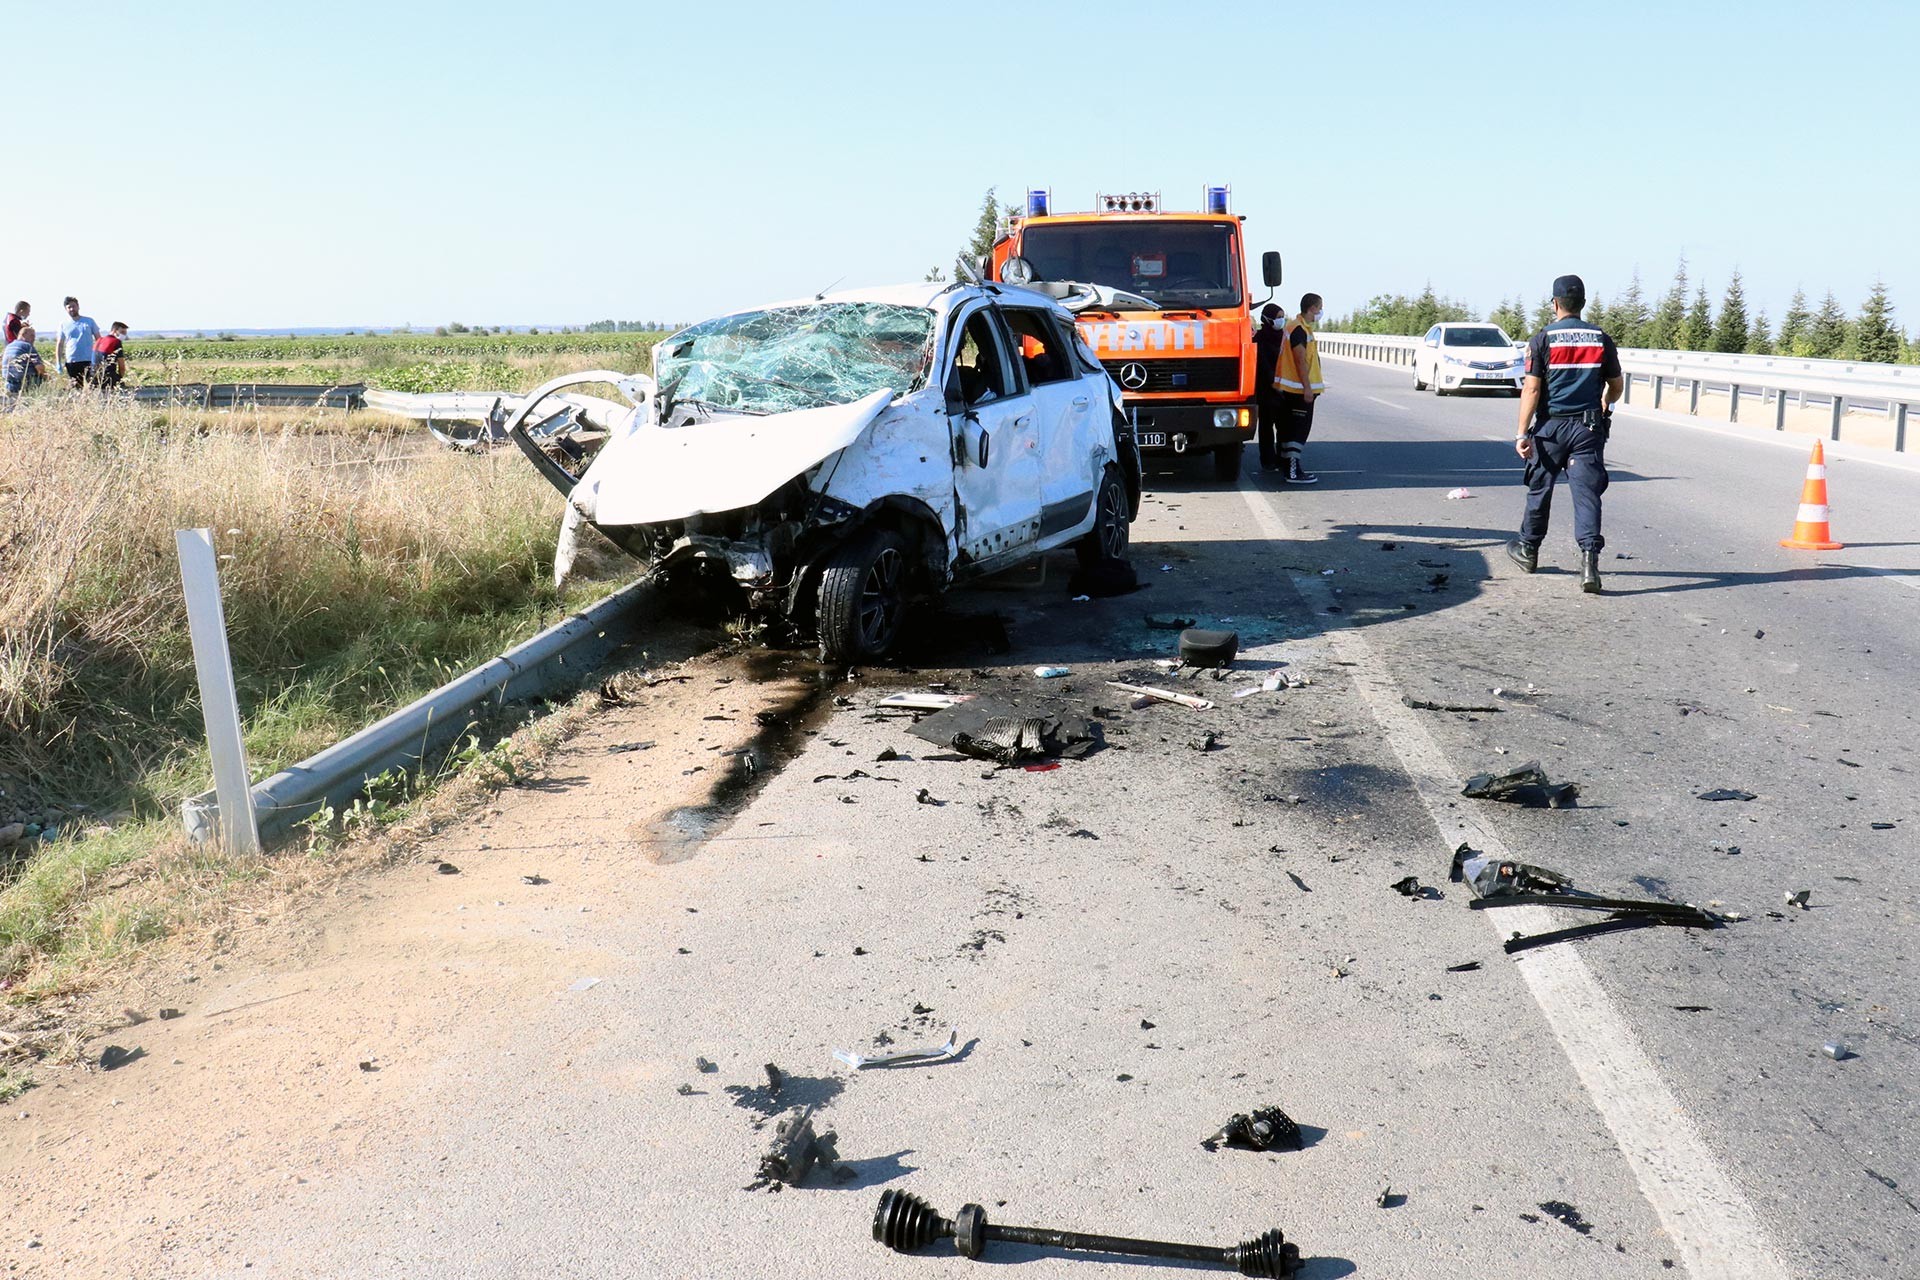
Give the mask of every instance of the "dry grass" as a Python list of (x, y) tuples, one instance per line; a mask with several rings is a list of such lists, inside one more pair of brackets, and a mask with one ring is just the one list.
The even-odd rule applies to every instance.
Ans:
[[(103, 915), (90, 910), (103, 881), (155, 874), (173, 882), (243, 879), (266, 871), (228, 864), (200, 868), (171, 838), (178, 798), (203, 788), (208, 775), (174, 542), (176, 528), (213, 528), (251, 765), (256, 777), (314, 752), (607, 589), (589, 584), (563, 601), (550, 585), (559, 499), (516, 454), (472, 457), (435, 450), (417, 428), (378, 427), (314, 435), (302, 415), (175, 415), (62, 395), (41, 395), (0, 416), (0, 454), (14, 462), (0, 486), (0, 818), (56, 823), (62, 838), (37, 844), (23, 863), (0, 867), (0, 987), (71, 947), (96, 958), (138, 948), (172, 928), (177, 911), (140, 912), (123, 899)], [(105, 813), (117, 817), (112, 831), (94, 828)]]

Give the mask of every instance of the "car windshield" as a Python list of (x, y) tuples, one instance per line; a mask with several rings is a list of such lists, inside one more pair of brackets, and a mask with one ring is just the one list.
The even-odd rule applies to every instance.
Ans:
[(1443, 343), (1447, 346), (1474, 347), (1508, 347), (1515, 345), (1502, 330), (1490, 327), (1452, 328), (1443, 331)]
[(1074, 281), (1102, 285), (1143, 295), (1163, 307), (1217, 308), (1238, 306), (1243, 298), (1233, 224), (1168, 221), (1142, 218), (1107, 222), (1027, 226), (1020, 240), (1020, 253), (1033, 267), (1038, 281)]
[(920, 387), (930, 363), (934, 317), (926, 307), (840, 301), (773, 308), (712, 319), (670, 336), (655, 351), (655, 369), (664, 411), (673, 405), (695, 402), (735, 412), (769, 414), (850, 402), (885, 388), (902, 394)]

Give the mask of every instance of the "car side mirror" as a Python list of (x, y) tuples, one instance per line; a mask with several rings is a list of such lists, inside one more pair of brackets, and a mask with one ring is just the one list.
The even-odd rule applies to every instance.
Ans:
[(1267, 251), (1262, 256), (1262, 275), (1264, 285), (1270, 289), (1278, 287), (1282, 282), (1282, 261), (1280, 253), (1276, 251)]
[(977, 465), (984, 470), (988, 465), (990, 453), (990, 434), (983, 430), (980, 435), (977, 451)]

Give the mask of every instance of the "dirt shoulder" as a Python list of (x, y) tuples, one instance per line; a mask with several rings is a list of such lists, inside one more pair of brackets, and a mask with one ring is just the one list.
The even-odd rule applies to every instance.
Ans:
[[(12, 1275), (166, 1275), (177, 1251), (217, 1256), (226, 1227), (351, 1159), (366, 1138), (408, 1120), (404, 1105), (433, 1063), (459, 1059), (470, 1023), (494, 1023), (549, 1004), (593, 972), (626, 898), (648, 883), (630, 874), (637, 860), (670, 861), (713, 797), (749, 786), (768, 733), (803, 732), (786, 722), (808, 691), (813, 669), (794, 658), (760, 656), (691, 660), (657, 683), (623, 679), (623, 701), (587, 718), (538, 775), (501, 792), (472, 819), (425, 836), (415, 857), (334, 881), (299, 900), (249, 910), (209, 946), (172, 948), (74, 1013), (79, 1022), (108, 1028), (86, 1045), (81, 1065), (39, 1069), (40, 1086), (7, 1105), (0, 1129), (0, 1196), (12, 1209), (1, 1252)], [(133, 1057), (110, 1071), (99, 1065), (110, 1045)], [(579, 790), (592, 788), (592, 816), (580, 817)], [(135, 1201), (148, 1210), (138, 1217), (120, 1211)]]

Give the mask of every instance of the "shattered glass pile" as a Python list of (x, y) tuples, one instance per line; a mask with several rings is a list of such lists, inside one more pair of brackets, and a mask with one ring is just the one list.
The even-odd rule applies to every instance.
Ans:
[(849, 301), (782, 307), (715, 318), (678, 333), (657, 349), (655, 371), (661, 394), (661, 422), (667, 422), (675, 405), (701, 405), (729, 412), (766, 415), (851, 402), (885, 388), (902, 394), (920, 387), (930, 363), (934, 315), (922, 307)]

